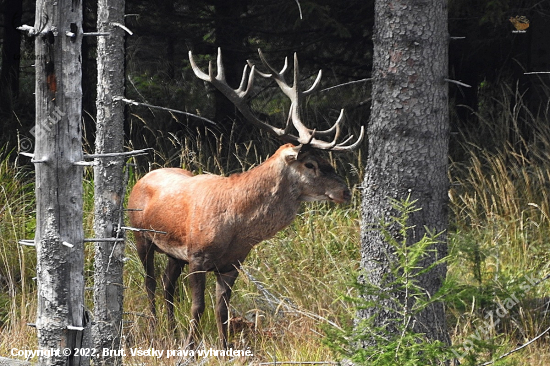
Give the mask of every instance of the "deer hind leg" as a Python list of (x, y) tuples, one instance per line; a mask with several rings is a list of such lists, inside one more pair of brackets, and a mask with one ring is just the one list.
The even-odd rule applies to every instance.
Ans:
[(149, 301), (152, 314), (156, 317), (155, 300), (155, 296), (156, 284), (154, 266), (154, 259), (155, 245), (151, 241), (147, 239), (140, 233), (136, 232), (135, 234), (136, 246), (139, 257), (144, 267), (146, 273), (145, 278), (145, 286)]
[(224, 349), (227, 349), (228, 330), (229, 326), (228, 318), (228, 308), (232, 290), (232, 287), (238, 275), (237, 268), (229, 272), (216, 274), (216, 318), (218, 331), (220, 340)]
[(175, 330), (174, 309), (174, 293), (177, 285), (177, 281), (181, 273), (182, 269), (186, 262), (177, 259), (172, 257), (168, 257), (168, 263), (164, 275), (163, 280), (165, 295), (168, 319), (170, 327)]
[(191, 312), (192, 318), (190, 322), (189, 333), (187, 340), (187, 345), (190, 349), (194, 348), (198, 338), (197, 336), (200, 319), (205, 309), (205, 304), (204, 295), (206, 280), (206, 273), (202, 270), (194, 270), (190, 264), (189, 285), (190, 283), (192, 301)]

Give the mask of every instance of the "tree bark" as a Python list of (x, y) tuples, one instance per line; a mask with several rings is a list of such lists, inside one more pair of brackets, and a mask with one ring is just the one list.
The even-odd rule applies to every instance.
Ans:
[[(122, 102), (113, 100), (116, 96), (124, 96), (124, 31), (113, 23), (124, 24), (125, 0), (100, 0), (98, 4), (98, 32), (110, 32), (110, 37), (99, 37), (97, 49), (98, 81), (97, 85), (96, 154), (123, 152), (124, 140), (124, 106)], [(102, 349), (115, 350), (120, 349), (121, 341), (123, 306), (123, 276), (124, 240), (107, 242), (96, 242), (95, 247), (94, 278), (94, 325), (92, 329), (93, 342), (99, 356), (96, 362), (102, 365), (121, 365), (122, 361), (118, 351), (111, 356), (103, 357)], [(97, 158), (94, 170), (94, 202), (95, 206), (94, 229), (96, 238), (121, 238), (122, 203), (124, 196), (124, 181), (123, 177), (124, 157), (115, 158)]]
[(36, 191), (37, 213), (35, 240), (37, 253), (38, 308), (36, 326), (38, 334), (39, 349), (46, 350), (54, 349), (61, 352), (51, 357), (39, 357), (39, 365), (84, 365), (88, 359), (73, 352), (75, 348), (86, 347), (82, 341), (87, 322), (84, 307), (84, 258), (82, 213), (82, 167), (73, 164), (82, 160), (81, 124), (81, 65), (82, 7), (78, 1), (68, 0), (47, 1), (37, 0), (35, 30), (40, 32), (36, 37), (35, 45), (36, 65), (36, 127), (35, 131), (36, 143), (34, 158), (36, 165)]
[[(418, 199), (417, 207), (422, 209), (412, 214), (410, 224), (414, 229), (409, 239), (419, 241), (423, 236), (426, 228), (436, 232), (446, 231), (448, 221), (447, 202), (448, 180), (447, 176), (449, 127), (448, 116), (448, 94), (446, 81), (448, 65), (447, 5), (445, 0), (377, 0), (375, 4), (375, 15), (372, 110), (368, 128), (369, 144), (362, 207), (362, 252), (361, 265), (369, 282), (380, 285), (384, 275), (390, 272), (393, 258), (392, 249), (377, 232), (368, 229), (372, 224), (396, 214), (390, 206), (389, 198), (403, 200), (410, 194), (412, 199)], [(417, 316), (414, 330), (426, 334), (429, 339), (450, 342), (446, 327), (443, 304), (437, 303)], [(439, 288), (446, 275), (446, 265), (440, 265), (420, 278), (420, 284), (432, 296)], [(395, 315), (390, 312), (378, 312), (375, 308), (359, 311), (358, 316), (364, 318), (376, 315), (376, 323), (381, 326)], [(425, 266), (446, 255), (446, 236), (441, 236), (436, 252), (426, 261)]]

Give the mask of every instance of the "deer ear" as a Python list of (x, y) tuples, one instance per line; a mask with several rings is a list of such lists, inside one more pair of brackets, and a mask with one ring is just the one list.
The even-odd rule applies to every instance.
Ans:
[(302, 147), (302, 145), (297, 145), (299, 146), (288, 147), (290, 148), (286, 149), (284, 157), (286, 163), (289, 164), (294, 161), (297, 160), (299, 152)]

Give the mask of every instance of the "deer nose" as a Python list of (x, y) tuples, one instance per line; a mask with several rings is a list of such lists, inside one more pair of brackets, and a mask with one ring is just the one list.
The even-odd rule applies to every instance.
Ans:
[(347, 202), (348, 201), (351, 199), (351, 192), (347, 189), (345, 190), (344, 190), (342, 195), (344, 200)]

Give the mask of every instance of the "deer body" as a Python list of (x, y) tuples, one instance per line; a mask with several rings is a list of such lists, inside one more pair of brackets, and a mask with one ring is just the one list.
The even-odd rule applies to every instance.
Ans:
[(194, 175), (182, 169), (160, 169), (149, 173), (136, 183), (129, 198), (128, 207), (137, 211), (129, 211), (132, 226), (155, 231), (136, 232), (137, 251), (146, 270), (146, 286), (153, 313), (155, 312), (154, 295), (156, 285), (153, 262), (154, 251), (164, 253), (170, 258), (164, 277), (165, 294), (169, 319), (173, 322), (173, 296), (176, 281), (185, 265), (189, 265), (189, 276), (192, 298), (192, 322), (188, 339), (189, 344), (194, 341), (196, 326), (204, 309), (205, 272), (212, 271), (217, 275), (216, 298), (216, 314), (219, 336), (226, 348), (227, 336), (228, 305), (232, 286), (238, 274), (237, 270), (254, 245), (274, 235), (293, 221), (302, 201), (312, 201), (327, 200), (339, 203), (349, 200), (350, 192), (343, 181), (326, 161), (311, 152), (300, 152), (300, 148), (289, 144), (281, 146), (273, 156), (257, 167), (247, 172), (224, 177), (213, 175)]

